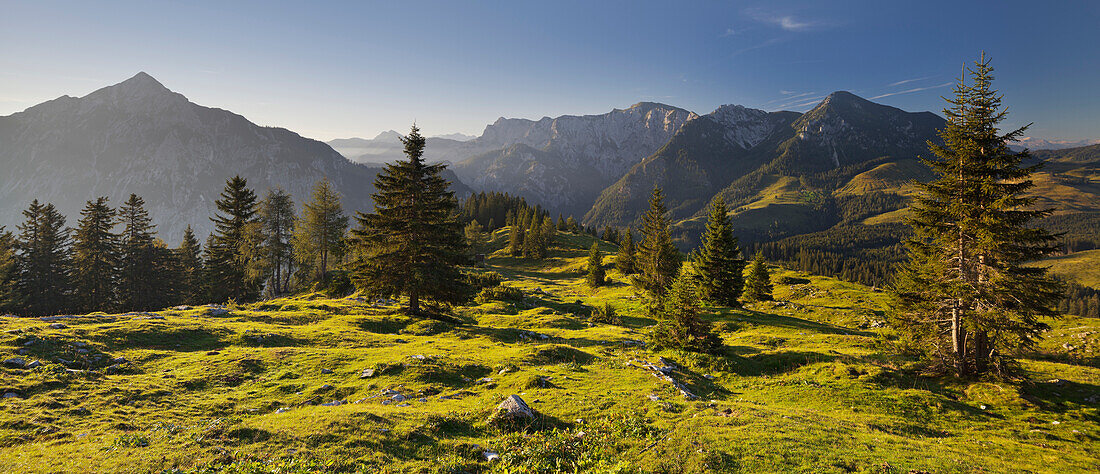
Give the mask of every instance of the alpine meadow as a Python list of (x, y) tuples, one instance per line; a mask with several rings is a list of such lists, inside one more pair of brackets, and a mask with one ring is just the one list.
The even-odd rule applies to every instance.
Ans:
[[(1100, 473), (1100, 176), (1100, 51), (1100, 7), (1089, 2), (1046, 5), (987, 1), (904, 6), (859, 0), (826, 7), (802, 2), (565, 3), (333, 2), (270, 4), (259, 10), (240, 4), (32, 4), (0, 2), (0, 238), (0, 472), (253, 473)], [(92, 84), (93, 91), (47, 99)]]

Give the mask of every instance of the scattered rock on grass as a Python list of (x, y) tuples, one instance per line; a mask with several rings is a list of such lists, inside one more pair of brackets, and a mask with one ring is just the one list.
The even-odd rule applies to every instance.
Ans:
[(333, 372), (332, 370), (327, 368), (323, 368), (322, 370), (321, 368), (321, 374), (332, 374)]
[(530, 408), (522, 398), (513, 394), (507, 398), (497, 406), (495, 411), (488, 420), (489, 424), (501, 428), (513, 429), (529, 425), (537, 419), (538, 414), (534, 409)]
[(68, 328), (68, 326), (62, 323), (53, 323), (48, 326), (51, 329), (59, 330)]
[(4, 363), (5, 366), (20, 368), (24, 367), (26, 363), (24, 359), (16, 357), (17, 358), (10, 358), (5, 360)]

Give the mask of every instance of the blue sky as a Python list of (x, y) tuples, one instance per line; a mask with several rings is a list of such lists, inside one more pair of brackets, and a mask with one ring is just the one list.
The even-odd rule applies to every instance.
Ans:
[(197, 103), (232, 110), (262, 125), (285, 127), (318, 139), (374, 135), (387, 129), (405, 130), (414, 119), (427, 134), (477, 133), (498, 117), (526, 117), (601, 113), (645, 100), (666, 103), (704, 114), (727, 102), (765, 109), (807, 110), (830, 91), (843, 90), (908, 110), (939, 110), (964, 61), (973, 61), (983, 48), (993, 59), (999, 87), (1011, 109), (1010, 126), (1034, 121), (1031, 136), (1069, 139), (1100, 138), (1100, 2), (1094, 1), (811, 1), (795, 2), (644, 1), (366, 2), (71, 2), (0, 2), (0, 116), (61, 95), (79, 96), (145, 71)]

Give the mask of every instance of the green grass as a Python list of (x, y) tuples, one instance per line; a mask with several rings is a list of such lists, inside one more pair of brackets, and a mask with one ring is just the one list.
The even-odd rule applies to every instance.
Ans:
[(1045, 266), (1050, 266), (1050, 272), (1082, 285), (1100, 289), (1100, 249), (1072, 253), (1067, 255), (1047, 258), (1040, 263)]
[[(499, 250), (489, 256), (488, 267), (526, 295), (522, 301), (493, 301), (454, 309), (455, 324), (421, 320), (358, 298), (333, 299), (308, 295), (234, 307), (228, 315), (212, 318), (204, 308), (159, 311), (162, 321), (110, 315), (66, 320), (67, 329), (53, 329), (38, 319), (0, 319), (0, 351), (7, 357), (20, 348), (47, 365), (31, 371), (0, 367), (0, 389), (20, 396), (0, 400), (0, 472), (315, 472), (553, 472), (575, 468), (598, 472), (1095, 472), (1100, 458), (1100, 367), (1100, 322), (1078, 318), (1057, 320), (1038, 350), (1022, 359), (1032, 382), (966, 381), (915, 376), (910, 361), (892, 354), (893, 334), (880, 326), (890, 305), (886, 295), (855, 284), (775, 268), (775, 277), (802, 276), (810, 283), (776, 286), (777, 302), (751, 305), (745, 309), (709, 308), (707, 315), (726, 341), (721, 356), (649, 352), (636, 345), (651, 323), (624, 277), (611, 269), (609, 286), (589, 290), (581, 273), (591, 238), (561, 234), (550, 258), (542, 262), (516, 260)], [(543, 418), (526, 432), (499, 433), (486, 422), (496, 405), (511, 393), (521, 395)], [(638, 360), (655, 362), (661, 355), (678, 365), (673, 375), (700, 399), (686, 400), (668, 384), (638, 367)], [(609, 301), (623, 325), (588, 324), (588, 309)], [(410, 400), (383, 404), (383, 390), (397, 390)], [(485, 450), (501, 453), (501, 461), (485, 461)], [(117, 356), (130, 362), (108, 370)], [(374, 369), (374, 377), (361, 378), (364, 369)], [(57, 359), (73, 361), (69, 372)]]

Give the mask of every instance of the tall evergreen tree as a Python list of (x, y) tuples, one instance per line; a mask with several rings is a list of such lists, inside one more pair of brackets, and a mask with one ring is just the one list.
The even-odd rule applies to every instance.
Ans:
[(156, 272), (156, 253), (154, 247), (155, 231), (154, 226), (144, 206), (144, 199), (132, 193), (129, 198), (118, 210), (119, 219), (124, 227), (120, 235), (119, 265), (120, 269), (119, 292), (119, 304), (124, 311), (136, 311), (154, 309), (161, 275)]
[(960, 376), (1014, 368), (1010, 352), (1032, 348), (1046, 326), (1039, 318), (1057, 316), (1055, 306), (1062, 293), (1062, 285), (1042, 267), (1025, 267), (1024, 262), (1037, 260), (1058, 250), (1054, 238), (1044, 229), (1029, 225), (1035, 219), (1050, 215), (1051, 209), (1032, 209), (1036, 198), (1024, 196), (1033, 186), (1030, 176), (1040, 165), (1022, 166), (1029, 154), (1010, 151), (1007, 143), (1022, 136), (1026, 127), (1002, 134), (997, 125), (1006, 118), (1001, 95), (992, 88), (993, 69), (984, 54), (969, 71), (974, 80), (968, 86), (963, 74), (945, 111), (947, 126), (941, 133), (943, 145), (928, 143), (936, 158), (926, 161), (938, 178), (918, 188), (908, 221), (915, 235), (908, 243), (909, 263), (898, 273), (894, 290), (898, 304), (898, 316), (894, 321), (918, 346), (925, 347), (928, 358)]
[(180, 246), (175, 249), (177, 267), (178, 271), (176, 273), (178, 280), (175, 292), (178, 302), (184, 304), (199, 304), (203, 299), (203, 286), (202, 282), (203, 274), (202, 248), (189, 225), (185, 230)]
[(35, 199), (23, 214), (27, 220), (16, 228), (20, 232), (16, 244), (19, 279), (16, 292), (20, 295), (20, 313), (35, 316), (56, 314), (70, 308), (71, 286), (71, 266), (70, 231), (65, 226), (65, 219), (52, 204), (41, 204)]
[(749, 266), (749, 274), (744, 283), (744, 287), (742, 299), (749, 302), (768, 301), (773, 300), (773, 286), (771, 282), (770, 274), (763, 253), (757, 252), (753, 260)]
[(744, 285), (743, 273), (745, 266), (738, 243), (738, 239), (733, 235), (732, 226), (724, 200), (719, 196), (712, 204), (706, 230), (702, 237), (702, 245), (692, 256), (694, 270), (699, 280), (700, 291), (704, 299), (714, 304), (736, 307), (740, 305), (739, 299)]
[(631, 230), (627, 229), (623, 234), (615, 261), (616, 269), (624, 275), (631, 275), (636, 272), (635, 257), (636, 251)]
[(293, 264), (292, 238), (295, 218), (292, 199), (289, 193), (280, 188), (276, 188), (269, 191), (259, 206), (258, 214), (263, 242), (262, 246), (263, 250), (262, 255), (265, 261), (263, 266), (267, 271), (266, 279), (268, 283), (268, 291), (275, 296), (282, 295), (289, 291), (289, 278)]
[(248, 264), (247, 255), (255, 253), (244, 247), (252, 240), (247, 238), (248, 226), (256, 221), (257, 207), (257, 197), (253, 190), (248, 188), (246, 179), (239, 176), (235, 176), (227, 180), (225, 188), (215, 202), (217, 211), (212, 220), (215, 225), (215, 231), (206, 247), (207, 259), (204, 266), (206, 276), (207, 294), (212, 301), (223, 302), (231, 299), (242, 301), (255, 299), (259, 293), (259, 283), (248, 277)]
[(81, 312), (110, 311), (117, 307), (120, 255), (119, 236), (112, 231), (116, 224), (116, 212), (107, 203), (109, 198), (101, 197), (93, 201), (88, 201), (82, 211), (72, 246), (73, 262), (74, 309)]
[(425, 164), (423, 158), (425, 139), (414, 124), (408, 136), (402, 138), (404, 152), (408, 159), (388, 164), (375, 180), (377, 192), (374, 196), (375, 212), (370, 214), (358, 213), (359, 229), (353, 231), (362, 259), (353, 275), (356, 285), (368, 294), (376, 296), (408, 295), (409, 299), (408, 312), (419, 314), (421, 299), (454, 305), (467, 300), (471, 292), (458, 266), (466, 261), (464, 236), (457, 218), (457, 203), (453, 193), (448, 190), (449, 184), (441, 175), (446, 164)]
[(318, 182), (314, 187), (310, 201), (304, 204), (302, 215), (297, 225), (296, 250), (299, 254), (299, 261), (306, 271), (314, 272), (313, 277), (318, 281), (325, 281), (329, 270), (342, 259), (344, 252), (344, 242), (349, 220), (343, 210), (340, 197), (329, 180), (325, 178)]
[(515, 221), (518, 219), (513, 218), (513, 222), (509, 229), (509, 253), (513, 256), (518, 257), (523, 255), (525, 236), (525, 230), (522, 225)]
[(591, 246), (587, 263), (587, 274), (586, 281), (589, 287), (596, 288), (605, 284), (605, 270), (603, 267), (603, 255), (599, 248), (598, 242), (594, 242)]
[(0, 312), (10, 312), (15, 311), (18, 305), (18, 300), (16, 290), (16, 284), (18, 276), (18, 270), (15, 253), (15, 239), (12, 233), (8, 231), (2, 226), (0, 226)]
[(649, 201), (650, 206), (643, 218), (643, 239), (638, 248), (636, 263), (638, 272), (633, 278), (633, 284), (649, 298), (649, 310), (656, 311), (661, 300), (665, 295), (672, 282), (680, 272), (681, 256), (672, 241), (668, 222), (665, 216), (667, 212), (663, 202), (663, 195), (660, 189), (655, 187)]
[(698, 302), (702, 298), (694, 276), (685, 267), (673, 281), (667, 295), (662, 300), (662, 304), (658, 316), (658, 323), (652, 330), (650, 337), (651, 346), (655, 348), (668, 348), (705, 353), (716, 353), (721, 349), (722, 339), (712, 331), (710, 324), (700, 316), (701, 309)]

